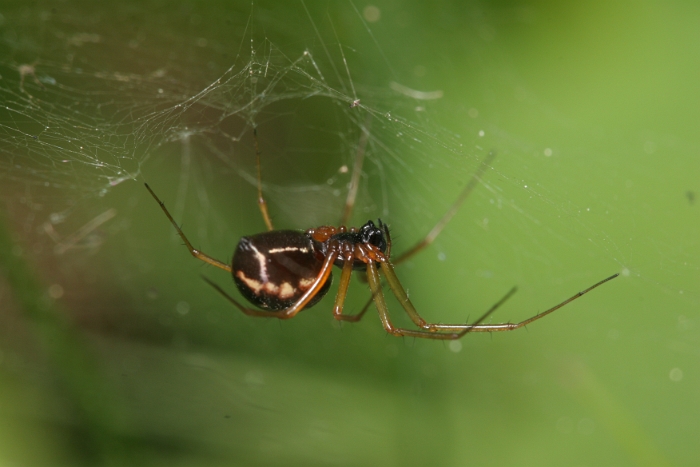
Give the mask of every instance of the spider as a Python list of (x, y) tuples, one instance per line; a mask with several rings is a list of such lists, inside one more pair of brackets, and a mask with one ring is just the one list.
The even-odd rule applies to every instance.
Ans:
[[(207, 282), (237, 308), (249, 316), (291, 319), (304, 309), (314, 306), (329, 290), (332, 280), (332, 269), (334, 265), (341, 269), (340, 280), (333, 311), (336, 320), (356, 322), (361, 319), (373, 301), (385, 330), (391, 335), (446, 340), (456, 340), (471, 332), (511, 331), (525, 326), (555, 311), (619, 275), (615, 274), (602, 280), (558, 304), (519, 323), (480, 324), (517, 291), (515, 286), (475, 322), (468, 324), (449, 324), (429, 323), (418, 314), (393, 268), (433, 242), (480, 180), (481, 176), (495, 156), (492, 152), (485, 158), (451, 207), (424, 238), (393, 261), (391, 253), (391, 238), (388, 226), (379, 219), (376, 225), (371, 219), (359, 228), (344, 227), (353, 209), (368, 133), (364, 127), (355, 161), (351, 183), (340, 227), (324, 226), (303, 231), (274, 229), (262, 191), (260, 155), (256, 131), (254, 131), (257, 173), (258, 206), (269, 231), (241, 238), (234, 253), (231, 264), (224, 263), (194, 248), (163, 203), (149, 186), (144, 184), (174, 227), (189, 251), (195, 258), (231, 273), (241, 295), (260, 310), (245, 307), (212, 281), (204, 277)], [(364, 271), (372, 295), (366, 305), (359, 313), (352, 315), (342, 312), (353, 271)], [(404, 329), (392, 324), (383, 292), (380, 270), (392, 292), (411, 320), (420, 329)]]

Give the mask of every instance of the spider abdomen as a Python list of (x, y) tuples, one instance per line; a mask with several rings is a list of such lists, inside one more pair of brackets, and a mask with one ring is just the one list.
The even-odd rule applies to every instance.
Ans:
[[(285, 230), (276, 230), (241, 238), (234, 253), (232, 264), (232, 272), (234, 280), (241, 294), (251, 303), (263, 309), (274, 311), (283, 310), (292, 306), (312, 285), (323, 265), (323, 258), (316, 254), (312, 240), (303, 231)], [(313, 306), (326, 294), (332, 281), (332, 275), (305, 308)]]

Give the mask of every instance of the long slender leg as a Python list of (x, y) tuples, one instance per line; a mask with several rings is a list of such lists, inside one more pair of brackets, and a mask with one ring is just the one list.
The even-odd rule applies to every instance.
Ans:
[(369, 138), (369, 128), (371, 121), (372, 114), (368, 112), (364, 125), (361, 127), (362, 133), (359, 140), (352, 174), (345, 205), (342, 217), (339, 225), (343, 226), (347, 225), (352, 214), (359, 186), (359, 181), (362, 171), (362, 167), (365, 156), (367, 143)]
[(397, 328), (391, 322), (381, 286), (379, 274), (374, 262), (371, 261), (367, 263), (367, 271), (368, 281), (377, 310), (384, 329), (389, 333), (395, 336), (405, 336), (434, 339), (449, 340), (459, 339), (467, 331), (442, 333), (423, 330), (411, 330), (403, 328)]
[(479, 323), (492, 313), (515, 292), (515, 287), (475, 323), (469, 324), (447, 324), (427, 323), (418, 313), (413, 305), (410, 301), (403, 287), (400, 283), (390, 263), (381, 263), (381, 268), (391, 289), (406, 312), (414, 323), (418, 326), (432, 332), (440, 331), (457, 332), (463, 331), (470, 332), (480, 332), (511, 331), (527, 325), (559, 309), (601, 285), (617, 277), (620, 274), (616, 274), (604, 279), (547, 310), (523, 321), (518, 323), (509, 323), (484, 325)]
[[(412, 335), (419, 337), (442, 339), (454, 339), (459, 338), (472, 331), (515, 293), (517, 289), (513, 288), (478, 319), (474, 323), (454, 326), (443, 329), (437, 329), (430, 323), (428, 323), (419, 315), (410, 301), (405, 291), (398, 281), (390, 264), (386, 263), (381, 263), (382, 270), (386, 275), (389, 270), (389, 275), (387, 279), (393, 292), (413, 322), (420, 327), (428, 331), (412, 331)], [(447, 334), (438, 332), (439, 331), (449, 331)], [(382, 296), (380, 301), (385, 303)], [(405, 333), (400, 335), (409, 335)], [(419, 332), (420, 335), (414, 333)]]
[[(392, 291), (412, 321), (419, 327), (432, 331), (436, 330), (433, 325), (425, 321), (419, 314), (410, 300), (406, 292), (395, 273), (392, 265), (388, 263), (381, 263), (380, 267)], [(517, 287), (514, 287), (474, 323), (469, 324), (469, 329), (471, 329), (477, 324), (481, 322), (494, 312), (508, 299), (517, 292)], [(448, 330), (461, 330), (465, 329), (466, 324), (460, 324), (457, 328)]]
[(159, 205), (176, 230), (178, 234), (185, 244), (191, 254), (196, 258), (207, 263), (229, 272), (232, 272), (231, 266), (211, 257), (208, 255), (194, 248), (181, 229), (174, 220), (162, 201), (155, 194), (148, 184), (144, 184), (147, 189)]
[(479, 182), (483, 174), (495, 157), (496, 153), (492, 151), (487, 156), (480, 165), (458, 197), (448, 210), (424, 238), (396, 258), (392, 260), (393, 264), (397, 265), (413, 256), (431, 244), (451, 220), (464, 202), (472, 192)]
[[(497, 302), (485, 313), (478, 319), (474, 322), (470, 324), (471, 328), (470, 329), (482, 322), (499, 308), (504, 303), (516, 293), (518, 287), (513, 287)], [(410, 312), (408, 308), (404, 307), (413, 322), (420, 327), (422, 327), (427, 324), (417, 312), (411, 303), (410, 308), (414, 313)], [(364, 315), (371, 305), (373, 301), (373, 296), (371, 296), (360, 312), (354, 316), (360, 316)], [(409, 303), (407, 295), (403, 289), (403, 287), (400, 287), (406, 297), (406, 299)]]
[(285, 310), (275, 311), (264, 311), (246, 308), (233, 298), (219, 286), (204, 276), (203, 279), (213, 287), (230, 302), (246, 315), (260, 317), (266, 317), (282, 319), (291, 319), (307, 305), (309, 301), (314, 298), (324, 285), (330, 276), (334, 262), (338, 255), (337, 252), (332, 252), (326, 258), (319, 272), (312, 285), (307, 292), (299, 298), (295, 304)]
[[(469, 332), (487, 332), (510, 331), (523, 327), (559, 309), (605, 283), (619, 276), (619, 272), (604, 279), (582, 291), (579, 292), (560, 303), (519, 323), (508, 323), (488, 325), (474, 325), (469, 328)], [(438, 331), (453, 331), (464, 327), (464, 325), (451, 325), (433, 324), (429, 327)]]
[(345, 261), (342, 269), (340, 281), (333, 311), (334, 316), (336, 320), (354, 322), (358, 322), (363, 316), (369, 307), (365, 307), (361, 312), (354, 315), (343, 314), (343, 308), (353, 269), (353, 262), (351, 257)]
[(261, 160), (261, 154), (257, 134), (257, 128), (253, 129), (254, 142), (256, 157), (257, 177), (258, 205), (268, 230), (269, 231), (274, 230), (272, 222), (267, 209), (267, 203), (263, 195), (262, 190)]

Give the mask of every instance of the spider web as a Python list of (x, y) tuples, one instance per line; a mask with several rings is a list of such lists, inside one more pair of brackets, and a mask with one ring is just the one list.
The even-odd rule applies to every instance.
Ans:
[[(416, 174), (415, 158), (423, 165), (453, 169), (454, 160), (466, 161), (460, 171), (464, 178), (486, 152), (476, 144), (479, 138), (477, 128), (468, 143), (426, 122), (423, 114), (430, 102), (441, 97), (441, 91), (419, 92), (392, 81), (381, 88), (356, 84), (344, 50), (352, 50), (348, 44), (322, 43), (286, 52), (262, 34), (255, 32), (255, 16), (249, 16), (236, 52), (226, 70), (202, 88), (180, 79), (185, 63), (138, 60), (123, 69), (105, 66), (93, 54), (107, 54), (113, 46), (107, 34), (53, 31), (59, 52), (26, 63), (16, 58), (31, 52), (9, 42), (2, 66), (2, 155), (0, 171), (8, 197), (22, 190), (22, 200), (36, 206), (49, 199), (55, 212), (40, 214), (38, 221), (63, 222), (75, 205), (95, 197), (103, 197), (124, 183), (141, 179), (147, 163), (166, 148), (180, 154), (181, 170), (179, 197), (184, 196), (191, 177), (199, 177), (197, 166), (206, 165), (208, 158), (251, 186), (256, 182), (252, 156), (251, 128), (260, 128), (266, 194), (290, 220), (300, 227), (312, 222), (329, 222), (328, 213), (337, 211), (345, 196), (360, 136), (365, 129), (372, 134), (362, 174), (358, 211), (390, 215), (390, 197), (407, 200), (422, 212), (430, 205), (411, 193), (435, 188)], [(290, 193), (307, 193), (319, 200), (327, 193), (336, 202), (289, 199)], [(408, 173), (409, 181), (388, 184), (387, 173)], [(311, 30), (320, 39), (319, 25), (304, 7)], [(322, 141), (317, 148), (293, 146), (301, 140)], [(295, 212), (320, 210), (312, 219), (298, 218)], [(278, 141), (282, 131), (293, 134), (269, 150), (263, 146)], [(305, 122), (294, 126), (294, 113), (307, 115)], [(192, 145), (203, 158), (194, 161)], [(128, 45), (138, 51), (137, 38)], [(333, 30), (333, 19), (322, 19)], [(386, 60), (379, 48), (378, 61)], [(206, 39), (199, 40), (200, 47), (206, 47)]]

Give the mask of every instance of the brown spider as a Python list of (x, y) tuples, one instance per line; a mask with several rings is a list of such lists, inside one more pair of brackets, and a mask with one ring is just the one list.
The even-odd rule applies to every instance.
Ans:
[[(472, 324), (446, 324), (428, 323), (417, 312), (395, 273), (394, 266), (404, 261), (433, 242), (479, 181), (482, 174), (494, 157), (493, 152), (486, 158), (448, 211), (433, 228), (426, 237), (393, 261), (391, 257), (391, 239), (388, 228), (380, 219), (377, 226), (370, 220), (358, 229), (354, 228), (323, 226), (305, 231), (289, 230), (274, 230), (262, 192), (262, 183), (257, 135), (254, 131), (258, 180), (258, 202), (261, 213), (268, 228), (267, 232), (240, 238), (230, 266), (194, 248), (161, 201), (146, 183), (145, 186), (160, 206), (193, 256), (198, 259), (231, 273), (240, 293), (251, 303), (262, 310), (247, 308), (233, 298), (219, 286), (206, 278), (207, 282), (245, 314), (251, 316), (290, 319), (302, 310), (313, 306), (327, 293), (332, 281), (332, 266), (341, 268), (340, 282), (333, 311), (335, 319), (355, 322), (360, 320), (373, 300), (384, 328), (391, 335), (450, 340), (458, 339), (470, 332), (511, 331), (527, 325), (553, 312), (617, 276), (616, 274), (604, 279), (547, 310), (518, 323), (480, 324), (516, 291), (515, 287)], [(368, 303), (360, 313), (353, 315), (343, 314), (343, 307), (353, 270), (365, 271), (372, 295)], [(395, 327), (391, 322), (384, 297), (379, 270), (383, 275), (391, 290), (414, 324), (421, 329), (415, 330)], [(341, 224), (345, 224), (354, 206), (356, 191), (353, 187), (359, 178), (368, 132), (364, 129), (353, 171), (353, 177)]]

